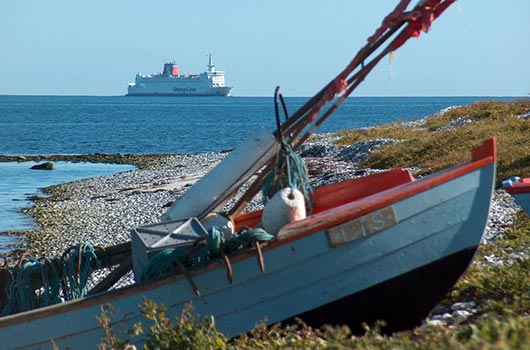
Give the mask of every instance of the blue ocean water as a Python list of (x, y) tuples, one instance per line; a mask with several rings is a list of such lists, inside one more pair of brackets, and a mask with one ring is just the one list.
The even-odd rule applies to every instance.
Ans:
[[(104, 97), (74, 96), (0, 96), (0, 155), (13, 155), (111, 153), (131, 153), (135, 154), (158, 153), (190, 153), (216, 151), (233, 148), (259, 127), (274, 129), (275, 125), (273, 97), (134, 97), (122, 96)], [(449, 106), (462, 105), (489, 98), (483, 97), (356, 97), (347, 99), (341, 106), (320, 128), (318, 132), (329, 132), (380, 124), (395, 120), (407, 120), (424, 117)], [(285, 98), (289, 112), (293, 112), (309, 98)], [(495, 97), (506, 101), (512, 98)]]
[[(32, 162), (0, 162), (0, 232), (13, 231), (32, 228), (34, 226), (30, 217), (20, 212), (20, 209), (31, 206), (30, 196), (44, 196), (41, 189), (55, 184), (68, 182), (85, 178), (108, 175), (118, 172), (129, 170), (135, 168), (129, 165), (109, 164), (75, 163), (67, 162), (54, 162), (54, 170), (50, 171), (38, 170), (31, 170), (30, 167), (38, 163)], [(0, 236), (0, 253), (4, 250), (6, 246), (17, 241), (16, 236)]]
[[(218, 151), (234, 148), (258, 128), (275, 129), (273, 97), (139, 97), (117, 96), (102, 97), (86, 96), (0, 96), (0, 155), (37, 155), (60, 154), (114, 153), (131, 154), (166, 153), (192, 153)], [(409, 120), (425, 117), (450, 106), (465, 105), (484, 99), (510, 100), (514, 97), (353, 97), (346, 100), (341, 106), (322, 126), (317, 132), (322, 133), (381, 124), (397, 120)], [(21, 183), (22, 174), (35, 174), (27, 171), (27, 164), (8, 163), (0, 166), (1, 191), (0, 202), (0, 232), (26, 228), (28, 220), (14, 215), (21, 204), (30, 205), (25, 199), (28, 195), (38, 194), (39, 188), (80, 178), (107, 174), (123, 170), (119, 166), (99, 165), (101, 173), (93, 172), (95, 165), (64, 164), (65, 173), (58, 167), (57, 171), (50, 171), (46, 179), (40, 172)], [(304, 97), (287, 98), (286, 102), (289, 112), (293, 112), (309, 99)]]

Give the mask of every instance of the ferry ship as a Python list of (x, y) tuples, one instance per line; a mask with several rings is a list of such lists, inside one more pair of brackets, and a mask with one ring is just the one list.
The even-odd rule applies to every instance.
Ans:
[(161, 73), (145, 75), (140, 73), (136, 75), (134, 83), (129, 83), (127, 96), (229, 96), (233, 88), (225, 85), (225, 72), (216, 70), (210, 53), (206, 72), (198, 74), (179, 74), (179, 66), (173, 62), (164, 64), (164, 68)]

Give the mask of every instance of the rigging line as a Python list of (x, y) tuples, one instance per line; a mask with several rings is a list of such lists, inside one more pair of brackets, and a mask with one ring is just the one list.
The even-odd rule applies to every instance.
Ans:
[(278, 85), (275, 89), (274, 94), (274, 102), (275, 116), (277, 127), (277, 133), (279, 142), (283, 145), (284, 141), (283, 134), (281, 131), (281, 123), (279, 115), (278, 99), (278, 95), (280, 87)]

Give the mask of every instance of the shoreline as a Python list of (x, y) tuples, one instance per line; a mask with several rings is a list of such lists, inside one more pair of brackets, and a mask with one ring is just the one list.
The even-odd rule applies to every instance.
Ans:
[[(120, 164), (126, 164), (136, 166), (140, 169), (147, 169), (156, 166), (158, 162), (163, 162), (167, 159), (176, 156), (183, 156), (187, 154), (164, 154), (160, 153), (146, 154), (120, 154), (95, 153), (91, 154), (78, 154), (66, 155), (59, 154), (45, 155), (0, 155), (0, 162), (41, 162), (48, 161), (52, 162), (65, 161), (76, 163), (80, 162), (97, 163)], [(222, 153), (227, 153), (223, 151)]]
[[(184, 193), (186, 189), (198, 180), (226, 156), (226, 151), (218, 153), (182, 154), (118, 155), (56, 155), (43, 158), (33, 158), (50, 161), (74, 161), (105, 160), (110, 163), (116, 161), (137, 166), (135, 169), (107, 176), (92, 178), (51, 186), (42, 190), (50, 196), (33, 198), (33, 205), (21, 211), (35, 220), (35, 228), (30, 230), (2, 232), (3, 235), (17, 234), (21, 244), (6, 255), (16, 259), (23, 251), (40, 257), (60, 254), (70, 246), (79, 243), (91, 243), (95, 245), (115, 245), (129, 240), (131, 230), (140, 226), (156, 223), (169, 206)], [(359, 165), (372, 151), (392, 141), (383, 139), (357, 143), (347, 147), (337, 147), (333, 145), (333, 137), (307, 143), (301, 150), (301, 154), (307, 166), (313, 188), (380, 170), (364, 169)], [(497, 190), (493, 199), (488, 226), (484, 235), (484, 240), (489, 241), (512, 225), (516, 214), (520, 210), (509, 195), (502, 190)], [(250, 204), (249, 209), (256, 209), (260, 207), (260, 201), (256, 200)], [(0, 156), (0, 161), (7, 158)]]
[[(214, 164), (225, 156), (220, 153), (190, 155), (144, 155), (123, 157), (132, 161), (139, 168), (111, 175), (69, 182), (44, 188), (43, 191), (50, 196), (33, 198), (31, 206), (21, 211), (35, 220), (35, 228), (30, 230), (7, 232), (18, 235), (21, 242), (20, 247), (13, 247), (14, 254), (8, 254), (15, 259), (23, 251), (38, 256), (47, 256), (60, 254), (71, 245), (79, 243), (91, 243), (95, 245), (114, 245), (128, 240), (130, 230), (136, 227), (155, 222), (163, 211), (165, 205), (172, 200), (172, 196), (181, 194), (186, 186), (195, 181)], [(89, 159), (83, 156), (57, 156), (53, 160)]]

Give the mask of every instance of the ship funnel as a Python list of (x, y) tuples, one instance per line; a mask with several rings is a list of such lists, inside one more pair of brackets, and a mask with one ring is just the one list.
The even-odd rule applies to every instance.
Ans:
[(163, 72), (163, 76), (178, 76), (179, 72), (178, 71), (178, 67), (174, 62), (172, 63), (165, 63), (164, 66)]

